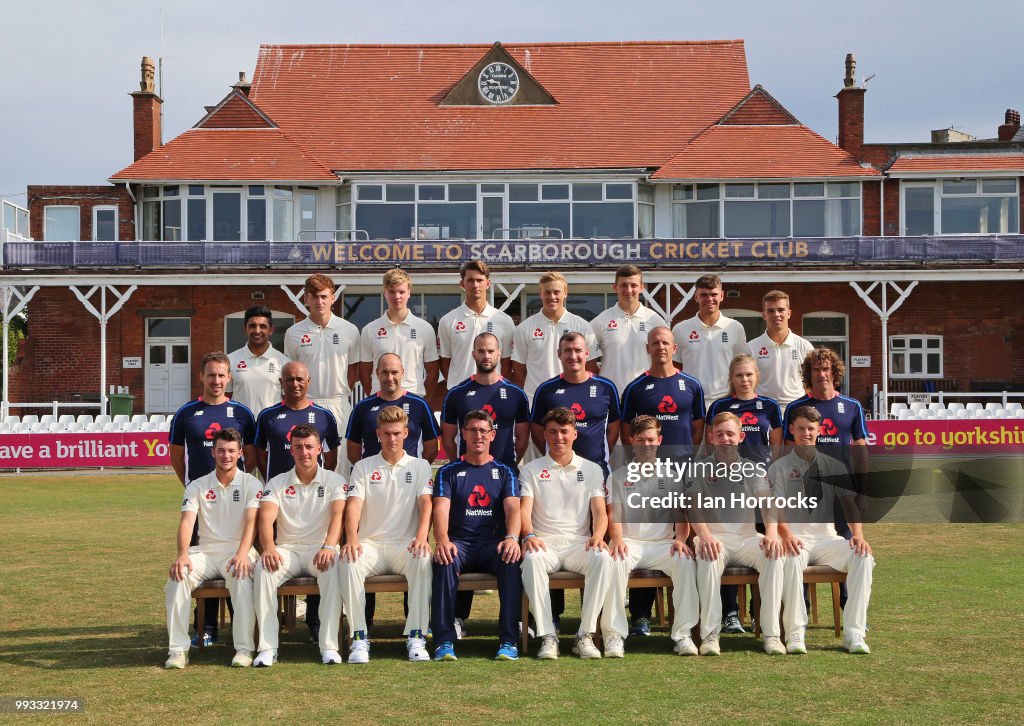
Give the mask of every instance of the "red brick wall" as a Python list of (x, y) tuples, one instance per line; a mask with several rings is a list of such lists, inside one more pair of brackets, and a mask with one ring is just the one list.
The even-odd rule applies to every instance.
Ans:
[(131, 198), (124, 187), (108, 185), (98, 186), (37, 185), (27, 187), (27, 202), (30, 220), (30, 236), (36, 240), (42, 240), (44, 236), (44, 226), (45, 206), (78, 206), (80, 210), (80, 232), (82, 240), (92, 240), (92, 211), (94, 207), (116, 205), (118, 209), (118, 234), (120, 240), (135, 240), (134, 207)]
[(838, 145), (857, 158), (860, 154), (864, 139), (864, 112), (865, 88), (844, 88), (837, 94), (838, 104)]
[(867, 236), (880, 236), (881, 221), (880, 216), (880, 194), (881, 182), (865, 181), (862, 185), (862, 200), (863, 222), (862, 235)]
[(133, 101), (133, 136), (134, 162), (138, 160), (162, 144), (161, 99), (153, 94), (136, 92), (131, 94)]

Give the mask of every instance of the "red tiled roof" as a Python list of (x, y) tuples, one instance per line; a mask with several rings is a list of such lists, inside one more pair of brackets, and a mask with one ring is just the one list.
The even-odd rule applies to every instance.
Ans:
[(195, 179), (199, 180), (336, 181), (337, 177), (279, 129), (191, 129), (111, 177), (112, 181), (156, 179), (177, 180)]
[(910, 172), (973, 172), (996, 171), (1024, 171), (1024, 154), (978, 154), (974, 155), (958, 154), (936, 154), (927, 156), (902, 156), (897, 158), (887, 171), (891, 173)]
[(716, 125), (710, 127), (653, 175), (654, 179), (726, 179), (860, 177), (880, 176), (879, 172), (861, 166), (851, 155), (802, 125), (733, 126), (729, 125)]
[(284, 130), (332, 170), (349, 171), (600, 168), (653, 167), (662, 164), (707, 125), (716, 121), (750, 90), (743, 41), (521, 44), (503, 46), (557, 100), (557, 105), (488, 107), (438, 106), (438, 102), (492, 46), (486, 45), (262, 45), (249, 97)]
[(205, 117), (194, 128), (219, 128), (223, 129), (246, 128), (273, 128), (274, 126), (242, 93), (232, 92)]
[(722, 125), (790, 125), (799, 123), (790, 113), (758, 84), (754, 89), (718, 122)]

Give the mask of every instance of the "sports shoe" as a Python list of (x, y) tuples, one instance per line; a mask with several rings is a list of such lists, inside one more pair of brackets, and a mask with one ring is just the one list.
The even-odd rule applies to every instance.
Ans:
[(634, 621), (631, 626), (629, 632), (629, 636), (636, 636), (643, 637), (650, 636), (651, 632), (649, 619), (641, 617)]
[(295, 613), (296, 619), (305, 619), (306, 614), (307, 610), (307, 604), (305, 599), (296, 598), (295, 609)]
[(277, 662), (277, 652), (273, 649), (260, 650), (253, 662), (253, 667), (257, 668), (264, 667), (270, 667)]
[(764, 649), (766, 654), (771, 655), (782, 655), (786, 654), (786, 649), (783, 645), (780, 636), (768, 636), (767, 634), (764, 638)]
[(518, 659), (518, 649), (516, 645), (510, 642), (502, 642), (499, 647), (495, 660), (513, 661)]
[[(351, 641), (347, 664), (364, 664), (369, 662), (370, 641), (364, 637), (354, 637)], [(360, 635), (362, 631), (356, 634), (356, 636)]]
[(341, 656), (337, 650), (329, 649), (321, 650), (322, 656), (322, 663), (325, 665), (332, 665), (341, 664), (342, 662)]
[(702, 656), (718, 656), (721, 654), (719, 637), (719, 632), (716, 630), (704, 638), (699, 649), (699, 654)]
[(673, 650), (677, 654), (683, 656), (694, 656), (698, 655), (698, 649), (692, 639), (689, 635), (685, 635), (679, 640), (675, 642)]
[(552, 660), (559, 658), (559, 643), (558, 636), (553, 633), (543, 636), (536, 658)]
[(744, 627), (740, 621), (736, 611), (733, 611), (726, 614), (722, 624), (721, 632), (729, 634), (741, 634), (745, 633)]
[(430, 657), (426, 647), (426, 640), (420, 633), (420, 631), (413, 631), (409, 636), (406, 643), (408, 658), (409, 662), (418, 662), (429, 661)]
[(806, 654), (807, 652), (806, 645), (804, 639), (804, 633), (803, 629), (795, 629), (787, 638), (786, 650), (788, 654)]
[(598, 659), (602, 657), (600, 651), (593, 642), (593, 638), (591, 634), (578, 634), (572, 649), (572, 652), (583, 659)]
[(604, 657), (609, 658), (624, 658), (624, 640), (619, 634), (614, 634), (607, 637), (604, 644)]
[(434, 652), (433, 659), (435, 661), (456, 661), (457, 657), (455, 653), (453, 643), (450, 641), (444, 641), (438, 645)]
[(848, 634), (844, 639), (844, 645), (847, 651), (852, 654), (870, 654), (870, 649), (863, 635), (857, 634)]
[(198, 632), (191, 638), (191, 648), (200, 648), (200, 636), (202, 639), (202, 646), (205, 648), (217, 644), (218, 640), (217, 632), (204, 630), (201, 636)]
[(238, 667), (240, 668), (251, 667), (253, 663), (253, 652), (246, 650), (237, 650), (231, 662), (231, 667)]
[(184, 669), (188, 662), (188, 657), (186, 652), (181, 649), (172, 649), (168, 651), (168, 657), (164, 665), (164, 669)]
[(467, 637), (467, 632), (465, 626), (465, 620), (462, 618), (454, 618), (454, 627), (456, 634), (456, 639), (461, 640), (465, 637)]

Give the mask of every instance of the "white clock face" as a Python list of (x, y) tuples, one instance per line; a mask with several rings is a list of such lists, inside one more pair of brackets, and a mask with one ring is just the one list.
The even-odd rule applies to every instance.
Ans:
[(478, 78), (478, 87), (481, 94), (488, 102), (496, 104), (508, 103), (515, 96), (519, 88), (519, 77), (515, 69), (506, 63), (495, 62), (487, 65), (481, 71)]

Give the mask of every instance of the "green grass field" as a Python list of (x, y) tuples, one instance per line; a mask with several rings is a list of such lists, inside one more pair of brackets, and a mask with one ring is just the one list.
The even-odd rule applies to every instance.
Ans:
[[(878, 559), (870, 618), (871, 656), (849, 656), (832, 633), (828, 588), (821, 587), (822, 624), (808, 632), (809, 656), (768, 658), (751, 635), (724, 636), (722, 658), (674, 657), (664, 628), (639, 644), (629, 641), (624, 661), (581, 661), (569, 655), (569, 638), (563, 638), (560, 661), (492, 663), (496, 642), (496, 596), (477, 596), (470, 639), (458, 643), (458, 663), (405, 663), (400, 595), (380, 596), (372, 662), (366, 666), (322, 667), (302, 625), (283, 638), (279, 665), (271, 669), (234, 671), (226, 666), (234, 650), (224, 643), (193, 657), (186, 671), (165, 672), (166, 637), (162, 588), (173, 553), (181, 489), (171, 474), (7, 475), (0, 478), (5, 506), (0, 517), (0, 603), (0, 696), (86, 697), (86, 714), (58, 717), (84, 723), (227, 723), (268, 721), (403, 723), (418, 721), (454, 722), (669, 723), (689, 722), (1020, 723), (1024, 714), (1024, 650), (1017, 639), (1024, 588), (1019, 554), (1024, 547), (1024, 525), (871, 525), (866, 529)], [(0, 723), (51, 721), (54, 715), (2, 716)], [(569, 616), (578, 611), (578, 600), (569, 595)], [(575, 629), (570, 616), (562, 630)]]

